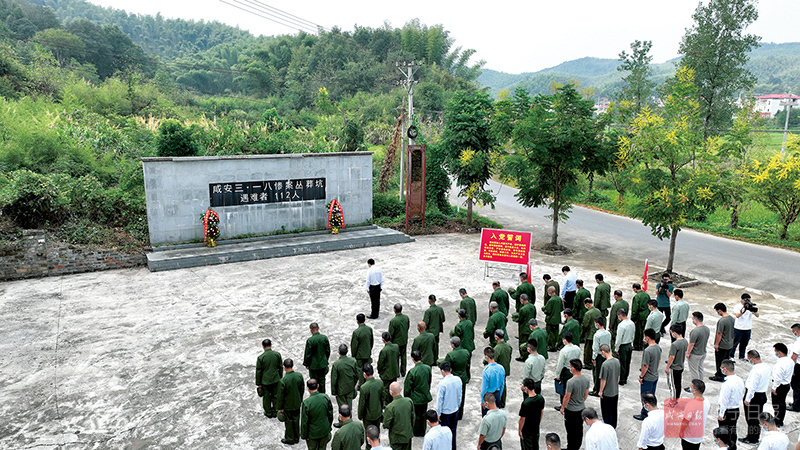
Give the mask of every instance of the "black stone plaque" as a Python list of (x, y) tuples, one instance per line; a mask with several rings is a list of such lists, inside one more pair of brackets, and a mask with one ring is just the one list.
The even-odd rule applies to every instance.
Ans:
[(284, 203), (314, 200), (326, 200), (326, 178), (313, 178), (311, 179), (298, 179), (240, 182), (209, 183), (210, 207), (237, 206), (257, 204)]

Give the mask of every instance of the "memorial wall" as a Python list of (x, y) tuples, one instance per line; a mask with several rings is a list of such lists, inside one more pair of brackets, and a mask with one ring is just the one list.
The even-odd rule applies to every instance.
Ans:
[(348, 152), (344, 153), (331, 153), (205, 157), (174, 157), (142, 158), (150, 240), (153, 245), (164, 245), (204, 239), (201, 215), (210, 206), (220, 215), (221, 240), (248, 235), (258, 235), (303, 229), (325, 229), (327, 222), (326, 204), (335, 197), (341, 203), (346, 225), (364, 223), (372, 218), (372, 152)]

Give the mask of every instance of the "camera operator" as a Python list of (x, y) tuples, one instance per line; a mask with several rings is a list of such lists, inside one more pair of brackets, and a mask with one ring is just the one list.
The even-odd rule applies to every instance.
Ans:
[(739, 348), (739, 360), (745, 360), (746, 349), (751, 337), (752, 323), (753, 316), (759, 317), (757, 305), (751, 301), (751, 296), (745, 292), (741, 296), (741, 306), (738, 310), (734, 310), (733, 314), (735, 318), (734, 331), (734, 341), (733, 346), (730, 351), (730, 358), (733, 359), (735, 355), (737, 347)]

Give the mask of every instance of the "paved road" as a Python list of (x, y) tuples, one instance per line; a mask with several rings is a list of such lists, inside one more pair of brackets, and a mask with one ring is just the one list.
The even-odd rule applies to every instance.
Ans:
[[(689, 230), (682, 230), (678, 236), (674, 267), (677, 272), (691, 275), (703, 279), (724, 282), (764, 291), (794, 299), (800, 298), (800, 253), (731, 240)], [(636, 220), (576, 206), (570, 215), (570, 220), (559, 225), (559, 244), (583, 251), (608, 252), (632, 259), (644, 260), (649, 259), (652, 266), (665, 267), (668, 258), (669, 240), (662, 241), (652, 235), (649, 228)], [(533, 232), (536, 243), (549, 242), (552, 222), (546, 217), (551, 211), (545, 208), (525, 208), (514, 197), (518, 190), (492, 181), (491, 187), (497, 194), (496, 209), (482, 208), (478, 212), (504, 224), (506, 228)]]

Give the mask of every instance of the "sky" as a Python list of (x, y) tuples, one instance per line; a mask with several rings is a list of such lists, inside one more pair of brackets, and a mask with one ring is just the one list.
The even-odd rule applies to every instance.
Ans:
[[(337, 26), (346, 32), (356, 25), (377, 28), (387, 21), (394, 27), (401, 27), (407, 22), (416, 18), (426, 25), (442, 24), (455, 40), (455, 45), (477, 50), (472, 62), (485, 59), (485, 68), (510, 73), (533, 72), (558, 65), (562, 62), (589, 56), (616, 59), (621, 51), (628, 50), (634, 40), (652, 40), (653, 63), (661, 63), (678, 56), (679, 45), (685, 30), (693, 25), (692, 15), (698, 4), (698, 0), (582, 0), (560, 1), (555, 0), (477, 1), (406, 0), (402, 2), (388, 2), (356, 0), (337, 2), (314, 0), (259, 0), (265, 4), (327, 28)], [(218, 21), (245, 29), (257, 35), (295, 34), (298, 29), (285, 26), (236, 8), (233, 4), (248, 4), (248, 0), (205, 0), (89, 0), (93, 4), (121, 9), (134, 13), (153, 15), (160, 12), (163, 17), (213, 21)], [(763, 43), (800, 42), (800, 29), (790, 21), (800, 16), (800, 0), (761, 0), (758, 4), (759, 18), (746, 32), (762, 36)]]

